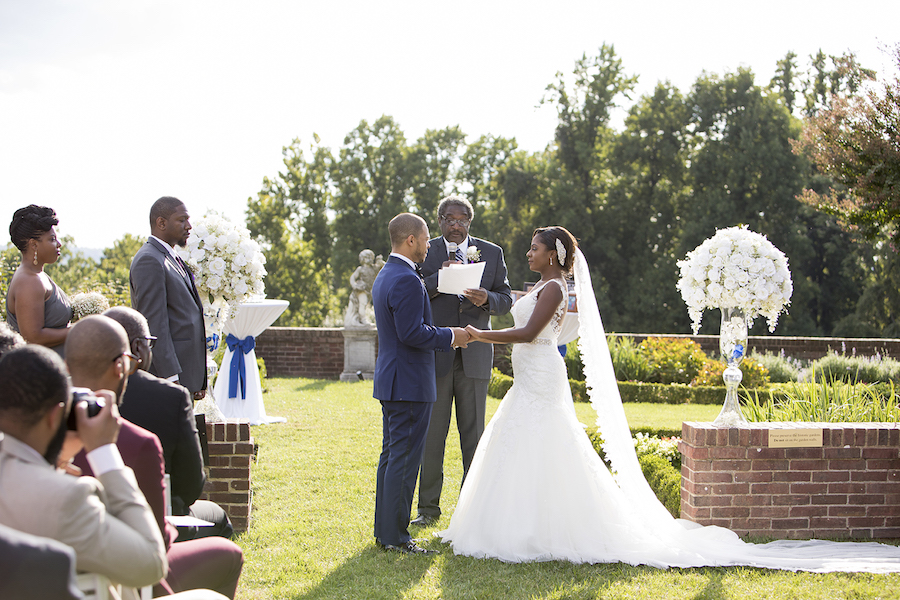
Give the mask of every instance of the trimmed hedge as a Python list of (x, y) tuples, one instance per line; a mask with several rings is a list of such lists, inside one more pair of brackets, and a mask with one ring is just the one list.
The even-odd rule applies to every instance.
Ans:
[[(661, 384), (617, 381), (621, 397), (623, 402), (637, 402), (675, 404), (689, 403), (698, 404), (720, 404), (724, 402), (725, 392), (724, 386), (690, 386), (683, 384)], [(489, 395), (501, 400), (512, 386), (513, 378), (502, 373), (494, 368), (488, 390)], [(584, 381), (569, 379), (573, 402), (590, 402)], [(776, 389), (740, 389), (742, 399), (754, 399), (758, 393), (759, 401), (769, 401)]]
[(504, 374), (497, 368), (493, 368), (487, 394), (498, 399), (502, 399), (513, 385), (513, 378)]
[(675, 518), (680, 518), (681, 486), (681, 474), (663, 457), (653, 454), (646, 454), (638, 458), (642, 471), (649, 485), (659, 500)]

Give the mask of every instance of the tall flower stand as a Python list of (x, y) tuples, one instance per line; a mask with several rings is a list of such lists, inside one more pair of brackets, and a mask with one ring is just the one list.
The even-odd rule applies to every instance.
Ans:
[(743, 310), (735, 308), (721, 308), (722, 317), (720, 328), (720, 352), (727, 366), (723, 374), (723, 378), (726, 389), (726, 394), (723, 407), (713, 424), (722, 427), (747, 427), (749, 423), (741, 412), (737, 391), (742, 379), (742, 372), (739, 367), (746, 353), (748, 338), (748, 329), (747, 320)]

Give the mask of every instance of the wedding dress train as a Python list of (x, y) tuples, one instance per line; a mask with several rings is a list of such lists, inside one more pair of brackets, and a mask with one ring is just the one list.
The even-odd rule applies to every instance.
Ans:
[(564, 361), (555, 346), (567, 303), (567, 288), (564, 281), (546, 282), (516, 302), (512, 310), (517, 328), (523, 326), (531, 316), (539, 290), (548, 285), (560, 285), (564, 298), (547, 326), (532, 343), (514, 344), (512, 354), (514, 382), (482, 435), (448, 529), (437, 534), (458, 554), (514, 562), (562, 560), (578, 563), (620, 562), (664, 568), (737, 565), (820, 572), (839, 571), (900, 572), (900, 548), (871, 542), (779, 541), (766, 544), (746, 544), (731, 530), (713, 526), (704, 527), (672, 517), (656, 498), (640, 471), (621, 402), (604, 333), (584, 257), (576, 250), (575, 278), (579, 304), (579, 339), (591, 400), (598, 414), (598, 424), (615, 476), (596, 453), (575, 414)]

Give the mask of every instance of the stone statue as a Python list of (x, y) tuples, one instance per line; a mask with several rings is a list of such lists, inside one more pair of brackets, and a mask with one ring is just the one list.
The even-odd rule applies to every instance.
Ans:
[(350, 277), (350, 284), (351, 288), (349, 301), (344, 320), (344, 328), (368, 328), (372, 326), (367, 315), (367, 310), (371, 302), (371, 290), (375, 279), (381, 268), (385, 263), (381, 255), (375, 256), (374, 252), (368, 249), (363, 249), (359, 255), (360, 265)]

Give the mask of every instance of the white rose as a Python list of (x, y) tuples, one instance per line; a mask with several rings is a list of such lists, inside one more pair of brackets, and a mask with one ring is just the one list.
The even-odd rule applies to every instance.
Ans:
[(220, 276), (214, 275), (209, 277), (206, 281), (206, 286), (211, 290), (216, 290), (220, 289), (222, 285), (222, 281)]
[(220, 257), (218, 257), (209, 262), (208, 269), (214, 274), (219, 276), (223, 276), (226, 267), (226, 263), (224, 259)]

